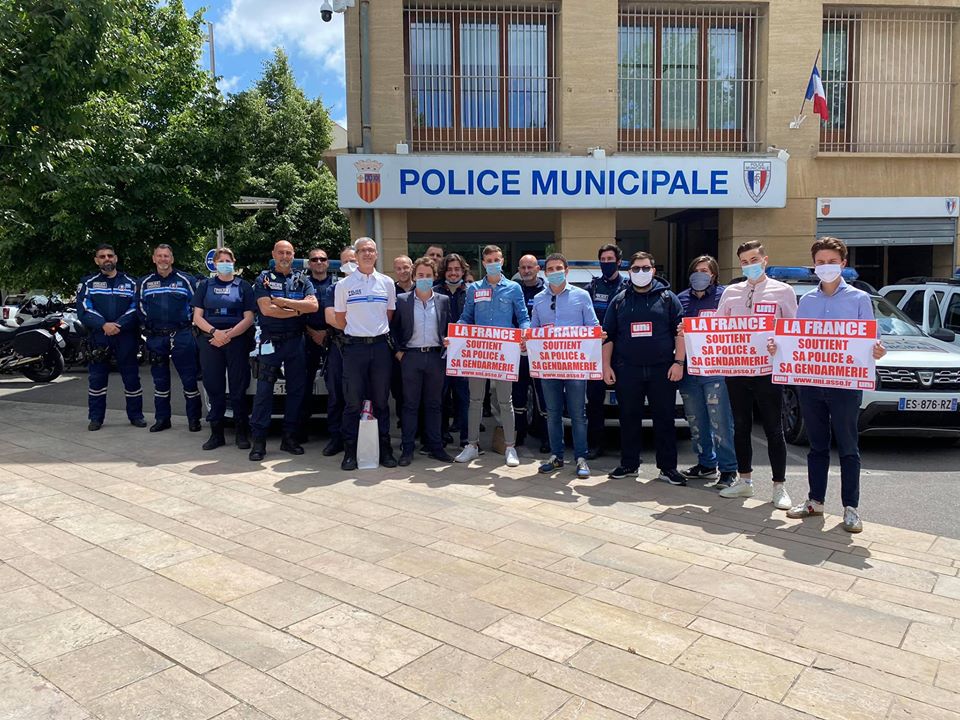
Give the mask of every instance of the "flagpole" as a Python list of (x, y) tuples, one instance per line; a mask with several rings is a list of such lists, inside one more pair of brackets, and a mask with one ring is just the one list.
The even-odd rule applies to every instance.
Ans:
[[(818, 52), (813, 66), (811, 72), (811, 78), (813, 73), (816, 68), (821, 54), (821, 50), (818, 50)], [(804, 96), (798, 116), (802, 115), (805, 104), (807, 99), (805, 90)], [(809, 77), (808, 79), (808, 86), (809, 84)]]

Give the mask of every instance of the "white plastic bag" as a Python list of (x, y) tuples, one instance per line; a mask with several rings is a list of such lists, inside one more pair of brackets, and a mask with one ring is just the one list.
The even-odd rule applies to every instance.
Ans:
[(365, 401), (359, 422), (359, 427), (357, 449), (357, 459), (358, 469), (363, 470), (377, 469), (379, 465), (379, 458), (380, 454), (378, 421), (372, 414), (372, 405), (370, 401)]

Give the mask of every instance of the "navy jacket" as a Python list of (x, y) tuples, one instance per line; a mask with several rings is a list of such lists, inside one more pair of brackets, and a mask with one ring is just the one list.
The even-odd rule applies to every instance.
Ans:
[(228, 329), (241, 322), (245, 311), (257, 312), (252, 288), (248, 282), (238, 277), (228, 283), (214, 277), (201, 280), (194, 294), (192, 305), (203, 309), (205, 320), (216, 329)]
[[(316, 330), (328, 330), (328, 325), (326, 322), (324, 313), (325, 307), (332, 307), (333, 299), (332, 288), (336, 280), (332, 274), (328, 274), (326, 279), (322, 282), (318, 282), (311, 276), (310, 280), (313, 285), (318, 302), (318, 311), (314, 313), (310, 313), (305, 316), (305, 323), (307, 327)], [(324, 305), (324, 298), (326, 297), (328, 288), (331, 290), (329, 305)]]
[(138, 288), (138, 311), (142, 322), (148, 330), (173, 330), (189, 325), (192, 315), (192, 301), (197, 286), (195, 278), (174, 268), (166, 278), (156, 272), (150, 273), (140, 280)]
[(100, 272), (84, 278), (78, 286), (76, 302), (78, 317), (85, 327), (99, 332), (105, 322), (116, 322), (124, 330), (135, 328), (138, 324), (137, 307), (137, 282), (126, 273), (118, 271), (114, 277), (110, 278)]
[(592, 299), (595, 312), (599, 322), (603, 323), (606, 311), (610, 303), (617, 294), (630, 286), (629, 280), (623, 278), (618, 272), (615, 278), (609, 279), (602, 276), (594, 277), (586, 288)]
[[(415, 317), (414, 304), (420, 301), (416, 298), (415, 290), (398, 295), (396, 302), (396, 309), (391, 322), (391, 333), (393, 337), (395, 346), (398, 351), (406, 351), (413, 333)], [(447, 335), (448, 324), (452, 321), (450, 315), (450, 298), (434, 291), (438, 335), (441, 343)]]
[(608, 307), (602, 327), (607, 333), (607, 342), (614, 342), (612, 365), (615, 369), (621, 367), (642, 367), (672, 363), (674, 356), (677, 327), (682, 317), (682, 306), (667, 282), (654, 277), (651, 289), (643, 293), (635, 291), (632, 285), (615, 296)]
[(466, 291), (467, 283), (462, 283), (457, 287), (456, 291), (452, 292), (444, 281), (439, 281), (433, 288), (434, 292), (450, 298), (450, 306), (451, 322), (455, 323), (459, 320), (463, 310), (466, 299)]
[(715, 311), (719, 305), (720, 299), (725, 287), (721, 285), (711, 285), (707, 289), (702, 297), (697, 297), (689, 287), (677, 295), (683, 309), (683, 317), (695, 317), (700, 315), (704, 311)]
[[(295, 300), (301, 300), (309, 296), (316, 294), (311, 281), (305, 273), (295, 272), (285, 275), (273, 270), (266, 270), (261, 272), (254, 284), (254, 296), (257, 301), (263, 297), (283, 297)], [(259, 325), (263, 334), (267, 337), (272, 333), (278, 335), (302, 331), (305, 323), (305, 316), (292, 314), (290, 318), (278, 318), (270, 317), (260, 314), (258, 308), (258, 315)]]

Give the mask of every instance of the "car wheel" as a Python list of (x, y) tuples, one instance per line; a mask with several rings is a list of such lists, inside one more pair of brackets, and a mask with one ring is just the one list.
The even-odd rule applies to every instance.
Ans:
[(799, 396), (796, 388), (792, 386), (784, 386), (782, 414), (782, 423), (786, 442), (796, 445), (807, 445), (807, 436), (799, 402)]

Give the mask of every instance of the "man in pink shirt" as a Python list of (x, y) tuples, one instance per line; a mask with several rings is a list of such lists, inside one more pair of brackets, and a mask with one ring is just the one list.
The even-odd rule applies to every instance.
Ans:
[[(786, 447), (782, 426), (782, 388), (772, 383), (771, 374), (748, 377), (727, 377), (726, 381), (734, 423), (734, 441), (740, 479), (736, 483), (719, 491), (724, 498), (750, 497), (754, 495), (752, 476), (752, 441), (753, 409), (756, 402), (766, 438), (774, 485), (773, 502), (778, 509), (787, 510), (791, 508), (791, 500), (785, 486)], [(739, 245), (737, 252), (742, 270), (747, 279), (743, 282), (728, 286), (724, 291), (717, 310), (718, 316), (768, 315), (778, 318), (795, 318), (797, 311), (796, 292), (789, 285), (767, 277), (765, 271), (769, 260), (760, 241), (750, 241)]]

